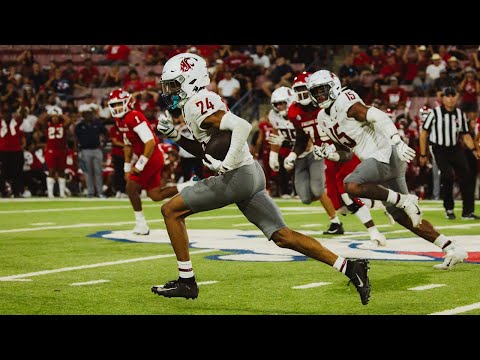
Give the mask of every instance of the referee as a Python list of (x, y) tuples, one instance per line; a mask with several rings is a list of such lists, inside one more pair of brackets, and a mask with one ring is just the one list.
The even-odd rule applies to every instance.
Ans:
[(480, 219), (480, 217), (474, 214), (474, 186), (471, 180), (470, 169), (465, 156), (464, 152), (460, 146), (459, 140), (460, 134), (467, 148), (471, 150), (476, 158), (480, 159), (480, 150), (469, 134), (466, 116), (457, 106), (457, 91), (452, 87), (446, 87), (442, 94), (443, 104), (434, 108), (428, 115), (425, 120), (420, 135), (420, 166), (425, 166), (427, 162), (427, 138), (433, 155), (437, 163), (441, 173), (440, 183), (443, 190), (443, 202), (446, 213), (446, 218), (451, 219), (455, 219), (454, 209), (453, 188), (454, 179), (453, 170), (454, 170), (459, 180), (463, 204), (462, 219), (467, 220)]

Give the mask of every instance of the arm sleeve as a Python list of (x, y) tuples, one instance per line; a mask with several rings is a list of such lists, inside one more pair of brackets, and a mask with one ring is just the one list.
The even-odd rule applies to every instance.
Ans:
[(387, 136), (390, 141), (394, 135), (398, 134), (397, 128), (389, 117), (386, 113), (374, 107), (370, 107), (367, 111), (366, 116), (366, 120), (373, 123), (377, 124), (379, 129)]
[(230, 147), (223, 162), (228, 165), (232, 165), (235, 164), (235, 159), (241, 152), (246, 142), (251, 130), (252, 126), (249, 122), (238, 116), (229, 111), (224, 114), (221, 120), (220, 125), (220, 130), (232, 130), (231, 142)]
[(154, 139), (154, 135), (151, 129), (144, 120), (143, 122), (142, 122), (138, 125), (133, 128), (133, 129), (138, 135), (144, 144), (151, 140)]

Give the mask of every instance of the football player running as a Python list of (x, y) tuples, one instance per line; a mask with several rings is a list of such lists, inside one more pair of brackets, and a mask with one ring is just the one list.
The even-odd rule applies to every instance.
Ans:
[(370, 293), (370, 285), (368, 277), (368, 261), (364, 259), (352, 260), (340, 257), (321, 245), (318, 241), (288, 228), (278, 207), (266, 191), (265, 176), (261, 166), (252, 158), (247, 141), (252, 127), (250, 123), (229, 111), (219, 95), (206, 89), (210, 82), (207, 65), (203, 57), (190, 53), (181, 53), (169, 59), (164, 65), (161, 80), (163, 95), (172, 110), (177, 107), (182, 109), (185, 122), (196, 140), (188, 139), (179, 134), (170, 121), (160, 120), (157, 129), (176, 142), (190, 153), (198, 157), (203, 157), (202, 143), (208, 143), (215, 129), (232, 131), (230, 147), (223, 162), (206, 154), (204, 164), (217, 174), (185, 188), (162, 206), (164, 221), (177, 259), (179, 278), (151, 288), (152, 292), (165, 297), (197, 298), (199, 290), (195, 278), (189, 251), (189, 240), (184, 218), (196, 213), (220, 208), (235, 203), (248, 220), (259, 228), (269, 240), (273, 240), (279, 247), (292, 249), (331, 266), (346, 275), (355, 285), (363, 304), (368, 304)]
[[(187, 186), (191, 183), (185, 183), (174, 186), (161, 187), (161, 177), (164, 161), (163, 154), (158, 145), (159, 141), (142, 112), (134, 110), (134, 102), (132, 94), (122, 89), (118, 89), (111, 92), (109, 96), (108, 106), (118, 128), (123, 134), (125, 144), (124, 149), (125, 160), (124, 165), (125, 178), (127, 182), (126, 190), (134, 211), (136, 224), (132, 232), (137, 235), (148, 235), (150, 230), (143, 212), (140, 191), (145, 188), (149, 197), (154, 201), (160, 201), (177, 194), (179, 186)], [(138, 158), (134, 165), (130, 164), (134, 153)], [(160, 118), (167, 118), (169, 114), (160, 114)]]
[[(327, 70), (319, 70), (309, 77), (307, 87), (314, 102), (323, 109), (318, 113), (318, 123), (331, 139), (337, 144), (344, 146), (356, 154), (361, 162), (350, 175), (345, 178), (344, 187), (348, 194), (354, 197), (363, 197), (383, 201), (388, 211), (397, 222), (417, 235), (441, 248), (445, 254), (444, 262), (433, 267), (445, 270), (451, 269), (468, 257), (464, 248), (437, 231), (430, 222), (422, 218), (422, 213), (418, 205), (418, 197), (409, 193), (406, 183), (405, 176), (407, 165), (415, 156), (415, 151), (402, 141), (397, 129), (387, 114), (377, 108), (366, 106), (357, 93), (349, 89), (342, 89), (340, 80), (335, 74)], [(346, 156), (347, 152), (339, 151), (338, 156), (340, 161)]]
[(317, 116), (319, 108), (313, 105), (306, 87), (307, 78), (311, 74), (308, 72), (302, 72), (295, 77), (292, 86), (297, 98), (289, 107), (287, 114), (288, 118), (293, 124), (295, 128), (295, 143), (293, 149), (284, 160), (284, 166), (287, 171), (291, 171), (295, 167), (294, 183), (296, 191), (303, 204), (309, 204), (318, 199), (321, 203), (330, 219), (330, 224), (328, 229), (323, 234), (340, 235), (344, 233), (344, 229), (342, 224), (338, 217), (332, 201), (325, 190), (325, 165), (323, 159), (314, 160), (313, 149), (313, 144), (309, 135), (309, 131), (314, 131)]

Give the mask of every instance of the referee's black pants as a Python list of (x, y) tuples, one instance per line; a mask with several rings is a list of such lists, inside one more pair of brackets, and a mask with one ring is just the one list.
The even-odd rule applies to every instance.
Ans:
[(441, 172), (440, 184), (443, 195), (443, 203), (445, 210), (453, 210), (454, 208), (453, 190), (454, 178), (454, 170), (459, 182), (463, 205), (462, 215), (466, 215), (474, 212), (474, 186), (471, 180), (471, 172), (464, 152), (458, 144), (456, 146), (450, 147), (432, 145), (432, 151), (438, 166)]

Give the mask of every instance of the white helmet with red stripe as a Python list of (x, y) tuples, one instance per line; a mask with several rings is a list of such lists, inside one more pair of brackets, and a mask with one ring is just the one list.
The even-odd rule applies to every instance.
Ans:
[(127, 91), (120, 88), (115, 90), (110, 93), (109, 97), (108, 106), (111, 113), (114, 118), (122, 118), (125, 114), (134, 109), (134, 101), (131, 94)]
[(304, 71), (296, 76), (293, 81), (292, 89), (293, 89), (297, 96), (297, 100), (300, 104), (304, 105), (308, 105), (311, 103), (312, 99), (311, 99), (307, 88), (307, 84), (308, 78), (311, 74), (312, 73)]
[(316, 105), (322, 108), (328, 108), (337, 98), (340, 94), (342, 88), (340, 80), (334, 73), (328, 70), (319, 70), (311, 75), (308, 79), (307, 87), (312, 99)]

